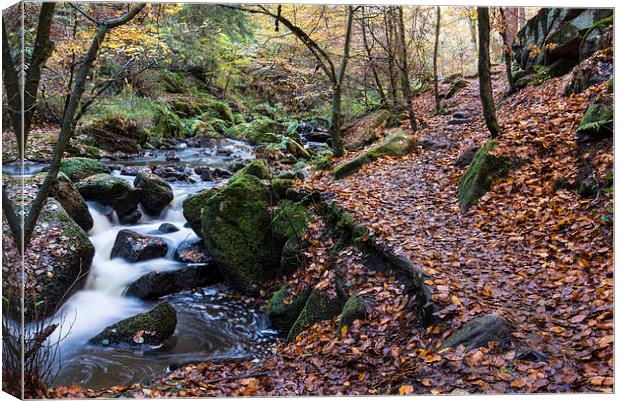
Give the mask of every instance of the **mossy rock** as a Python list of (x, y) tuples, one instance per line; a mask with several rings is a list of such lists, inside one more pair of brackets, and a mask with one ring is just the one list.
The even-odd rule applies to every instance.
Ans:
[(604, 95), (589, 105), (575, 133), (587, 136), (593, 139), (600, 139), (613, 136), (613, 116), (614, 112), (613, 107), (613, 99), (611, 95)]
[(262, 281), (276, 278), (280, 273), (281, 246), (273, 239), (270, 226), (271, 220), (269, 213), (269, 189), (256, 177), (249, 174), (243, 174), (228, 182), (227, 186), (208, 199), (202, 213), (202, 235), (207, 249), (228, 281), (236, 288), (248, 292), (253, 292)]
[(271, 179), (272, 175), (268, 165), (265, 161), (256, 159), (246, 165), (241, 169), (234, 174), (229, 180), (230, 183), (234, 181), (241, 176), (246, 175), (251, 175), (256, 177), (260, 179)]
[(384, 157), (389, 156), (397, 157), (404, 156), (415, 150), (416, 142), (414, 137), (405, 133), (404, 131), (399, 130), (391, 135), (379, 144), (372, 147), (351, 161), (338, 165), (334, 170), (334, 176), (338, 179), (348, 176), (356, 172), (363, 166)]
[(455, 81), (451, 86), (449, 90), (445, 96), (446, 99), (450, 99), (456, 95), (456, 93), (462, 89), (470, 85), (469, 84), (466, 80), (459, 79), (461, 80), (459, 80)]
[[(309, 288), (294, 296), (291, 296), (289, 290), (286, 286), (282, 286), (276, 293), (274, 293), (267, 306), (267, 313), (271, 322), (273, 327), (281, 332), (286, 336), (302, 311), (310, 294)], [(290, 301), (286, 298), (290, 297)]]
[(280, 142), (280, 137), (274, 133), (268, 132), (263, 133), (261, 132), (247, 132), (244, 139), (252, 145), (255, 145), (263, 143), (276, 143)]
[(338, 315), (341, 311), (345, 302), (340, 296), (333, 297), (322, 291), (314, 289), (310, 294), (303, 309), (294, 323), (289, 332), (286, 341), (291, 343), (300, 334), (303, 329), (312, 324), (328, 320)]
[(189, 77), (183, 73), (179, 73), (173, 72), (166, 70), (162, 70), (160, 73), (160, 81), (162, 84), (165, 91), (169, 93), (179, 94), (183, 94), (191, 91), (192, 87)]
[(286, 191), (294, 185), (294, 179), (280, 178), (275, 178), (271, 180), (271, 186), (272, 192), (277, 198), (281, 199), (286, 197)]
[(490, 140), (483, 145), (476, 153), (472, 162), (459, 181), (458, 192), (459, 206), (463, 213), (471, 206), (476, 203), (485, 193), (489, 191), (493, 182), (498, 179), (507, 176), (510, 169), (510, 162), (505, 158), (491, 155), (490, 152), (495, 148), (496, 144), (495, 140)]
[[(32, 235), (34, 243), (40, 242), (40, 238), (45, 238), (45, 249), (39, 251), (29, 248), (25, 250), (27, 260), (33, 260), (27, 255), (36, 252), (40, 263), (38, 266), (27, 265), (26, 290), (24, 300), (24, 318), (26, 322), (32, 321), (36, 316), (40, 318), (52, 315), (73, 293), (81, 288), (88, 274), (95, 251), (95, 249), (84, 230), (72, 219), (59, 202), (54, 199), (49, 198), (44, 205)], [(10, 303), (11, 306), (20, 304), (19, 300)], [(12, 314), (19, 311), (11, 310)]]
[(206, 205), (207, 200), (215, 194), (218, 190), (211, 188), (209, 188), (188, 196), (183, 203), (183, 214), (190, 227), (199, 237), (202, 237), (201, 216), (203, 210)]
[(55, 181), (50, 188), (50, 196), (56, 199), (73, 220), (87, 233), (93, 226), (94, 222), (87, 205), (84, 199), (65, 174), (60, 171)]
[(119, 177), (101, 173), (86, 178), (80, 181), (76, 184), (76, 188), (85, 199), (95, 201), (105, 205), (109, 205), (116, 211), (120, 218), (130, 214), (137, 210), (137, 205), (141, 196), (141, 190), (134, 190), (128, 182)]
[(347, 327), (347, 331), (349, 329), (355, 320), (362, 319), (366, 317), (366, 305), (363, 298), (359, 296), (353, 296), (348, 299), (344, 306), (342, 311), (341, 316), (336, 335), (340, 337), (344, 328)]
[(332, 162), (329, 156), (320, 156), (322, 157), (315, 158), (312, 162), (316, 170), (321, 171), (330, 170), (332, 166)]
[(78, 181), (90, 176), (100, 173), (110, 173), (109, 167), (97, 160), (89, 158), (77, 157), (65, 158), (61, 161), (60, 168), (60, 172), (64, 173), (71, 181)]
[(286, 200), (273, 210), (272, 216), (272, 230), (274, 238), (279, 242), (283, 244), (280, 266), (283, 273), (288, 274), (292, 273), (303, 263), (306, 244), (303, 238), (307, 230), (312, 217), (311, 212), (302, 204)]
[(148, 139), (147, 125), (144, 121), (140, 121), (129, 116), (120, 113), (115, 115), (111, 115), (94, 119), (83, 125), (80, 129), (80, 133), (87, 136), (89, 144), (99, 148), (114, 152), (118, 151), (130, 154), (138, 153), (146, 143)]
[(173, 335), (176, 327), (177, 320), (176, 311), (170, 303), (166, 302), (158, 305), (147, 312), (138, 314), (123, 320), (106, 328), (96, 336), (90, 339), (88, 343), (108, 347), (133, 347), (142, 348), (161, 345)]
[(440, 350), (448, 348), (455, 348), (463, 344), (467, 350), (487, 346), (490, 341), (500, 345), (504, 345), (512, 339), (512, 335), (513, 327), (507, 320), (499, 316), (492, 314), (473, 319), (464, 324), (463, 327), (448, 337), (440, 346)]

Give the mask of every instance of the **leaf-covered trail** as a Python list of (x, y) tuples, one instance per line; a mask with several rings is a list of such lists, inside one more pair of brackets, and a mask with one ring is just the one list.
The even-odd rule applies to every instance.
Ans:
[[(368, 165), (350, 178), (336, 181), (324, 172), (310, 185), (330, 194), (384, 242), (428, 273), (433, 295), (443, 327), (436, 330), (445, 336), (473, 317), (488, 313), (503, 315), (516, 324), (515, 336), (529, 346), (550, 356), (547, 361), (506, 369), (506, 363), (493, 364), (491, 355), (466, 366), (465, 372), (455, 367), (449, 352), (433, 366), (421, 365), (414, 367), (415, 376), (428, 378), (424, 384), (430, 387), (467, 380), (479, 387), (478, 391), (609, 391), (613, 382), (612, 342), (613, 282), (612, 223), (601, 219), (613, 201), (609, 193), (604, 193), (593, 199), (583, 199), (574, 191), (554, 189), (554, 183), (562, 176), (574, 181), (579, 166), (577, 147), (573, 133), (587, 105), (586, 98), (607, 87), (600, 85), (577, 97), (561, 97), (562, 83), (558, 78), (539, 87), (530, 87), (507, 99), (500, 106), (498, 116), (504, 130), (495, 152), (516, 156), (527, 161), (525, 165), (494, 185), (491, 191), (464, 215), (460, 214), (457, 199), (458, 181), (464, 170), (453, 167), (457, 157), (472, 143), (482, 144), (488, 137), (480, 114), (477, 83), (475, 79), (450, 102), (450, 111), (445, 116), (431, 117), (429, 105), (433, 104), (430, 93), (417, 99), (416, 110), (422, 110), (427, 125), (418, 134), (419, 142), (425, 145), (419, 152), (401, 159), (388, 159)], [(614, 168), (610, 141), (590, 155), (600, 178)], [(449, 125), (452, 111), (466, 111), (473, 120), (466, 125)], [(513, 351), (501, 359), (506, 360), (515, 355)]]

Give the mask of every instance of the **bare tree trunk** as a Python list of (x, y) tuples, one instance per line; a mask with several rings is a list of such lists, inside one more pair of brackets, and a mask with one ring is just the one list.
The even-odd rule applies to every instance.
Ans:
[(405, 108), (408, 114), (412, 132), (417, 131), (417, 125), (415, 112), (412, 104), (413, 96), (411, 86), (409, 80), (407, 49), (407, 45), (405, 39), (405, 32), (403, 12), (402, 6), (397, 7), (398, 17), (398, 22), (397, 26), (398, 34), (398, 42), (400, 53), (400, 60), (399, 65), (401, 73), (401, 82), (403, 95), (405, 102)]
[[(50, 31), (56, 2), (42, 3), (32, 55), (29, 61), (24, 83), (24, 98), (22, 98), (17, 71), (11, 55), (11, 49), (6, 30), (4, 18), (2, 22), (3, 26), (3, 68), (5, 72), (5, 87), (7, 94), (12, 126), (16, 136), (18, 151), (18, 157), (22, 159), (30, 129), (41, 75), (42, 68), (52, 51), (50, 37)], [(22, 116), (22, 105), (24, 114)]]
[(436, 9), (436, 16), (435, 39), (433, 61), (434, 84), (435, 100), (435, 109), (437, 113), (441, 112), (439, 93), (438, 76), (438, 67), (437, 63), (438, 59), (439, 37), (440, 33), (440, 26), (441, 14), (439, 5)]
[(395, 59), (394, 54), (395, 54), (393, 42), (394, 42), (394, 32), (392, 20), (391, 6), (384, 10), (384, 20), (386, 40), (386, 45), (388, 61), (388, 72), (390, 84), (390, 95), (392, 102), (392, 106), (396, 106), (399, 102), (398, 98), (397, 83), (395, 68)]
[(516, 92), (517, 89), (515, 80), (512, 71), (512, 42), (516, 33), (514, 30), (514, 21), (517, 21), (509, 9), (500, 7), (500, 15), (502, 19), (502, 29), (500, 33), (503, 41), (503, 51), (505, 60), (506, 74), (509, 85), (509, 94)]
[(476, 53), (479, 49), (477, 38), (476, 25), (476, 18), (475, 11), (476, 9), (472, 7), (467, 7), (467, 11), (468, 23), (470, 29), (471, 37), (472, 42), (474, 46), (474, 50)]
[(489, 20), (489, 12), (488, 7), (478, 7), (479, 54), (478, 57), (478, 66), (480, 91), (483, 113), (487, 127), (492, 138), (498, 137), (501, 129), (497, 120), (492, 88), (490, 69), (489, 48), (490, 25)]
[(525, 26), (526, 22), (525, 12), (525, 8), (518, 8), (518, 15), (519, 29), (521, 29)]
[(332, 145), (335, 157), (342, 156), (344, 152), (341, 135), (342, 119), (341, 105), (342, 89), (342, 84), (345, 78), (346, 68), (349, 57), (353, 20), (353, 15), (354, 11), (352, 6), (348, 6), (345, 39), (343, 53), (336, 82), (335, 81), (332, 108), (332, 120), (331, 129)]
[(367, 40), (366, 27), (367, 22), (364, 18), (361, 22), (362, 34), (363, 44), (366, 51), (370, 66), (371, 71), (376, 85), (379, 93), (382, 105), (387, 105), (387, 99), (376, 67), (375, 62), (375, 58), (372, 54), (372, 50)]

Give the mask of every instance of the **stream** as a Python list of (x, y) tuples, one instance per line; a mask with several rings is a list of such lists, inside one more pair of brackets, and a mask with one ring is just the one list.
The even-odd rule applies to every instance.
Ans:
[[(121, 225), (115, 213), (95, 202), (87, 202), (95, 225), (87, 234), (96, 249), (85, 287), (71, 296), (51, 320), (62, 324), (48, 340), (52, 342), (60, 340), (56, 366), (58, 373), (51, 384), (55, 386), (78, 385), (95, 389), (110, 386), (146, 382), (184, 363), (222, 359), (258, 359), (273, 352), (276, 332), (272, 330), (265, 314), (250, 300), (236, 296), (223, 285), (202, 288), (166, 296), (154, 301), (144, 301), (123, 295), (127, 286), (141, 276), (153, 271), (176, 270), (186, 265), (173, 259), (174, 250), (184, 240), (197, 238), (196, 234), (187, 226), (182, 211), (182, 203), (189, 194), (223, 183), (219, 180), (194, 183), (175, 182), (171, 184), (175, 198), (157, 218), (150, 217), (142, 210), (142, 217), (135, 225)], [(177, 324), (175, 333), (171, 340), (157, 349), (145, 350), (120, 349), (87, 344), (88, 340), (110, 325), (135, 314), (147, 311), (162, 301), (170, 302), (177, 311)], [(169, 245), (166, 257), (136, 263), (131, 263), (119, 258), (110, 259), (111, 251), (117, 234), (122, 228), (163, 238)], [(254, 157), (246, 146), (231, 141), (225, 145), (232, 149), (219, 156), (213, 149), (185, 148), (175, 153), (182, 161), (174, 164), (186, 167), (197, 165), (218, 167)], [(161, 152), (136, 159), (110, 162), (112, 166), (121, 164), (127, 166), (158, 164), (171, 165)], [(180, 229), (176, 233), (163, 233), (157, 230), (162, 223), (172, 223)], [(27, 167), (27, 173), (33, 174), (42, 170), (41, 164)], [(120, 175), (120, 169), (112, 172), (132, 183), (135, 177)]]

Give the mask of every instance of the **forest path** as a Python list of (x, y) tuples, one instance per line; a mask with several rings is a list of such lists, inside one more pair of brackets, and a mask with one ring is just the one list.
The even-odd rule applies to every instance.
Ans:
[[(463, 354), (451, 358), (448, 354), (434, 364), (415, 366), (413, 375), (426, 378), (425, 386), (432, 387), (465, 377), (481, 391), (526, 391), (609, 390), (613, 369), (611, 341), (613, 292), (613, 262), (610, 227), (600, 222), (604, 202), (600, 199), (583, 199), (573, 191), (551, 189), (560, 176), (574, 177), (579, 162), (573, 133), (587, 104), (582, 99), (561, 97), (562, 83), (558, 78), (539, 87), (529, 87), (499, 103), (498, 115), (505, 132), (498, 140), (497, 153), (516, 155), (528, 162), (499, 182), (469, 211), (461, 215), (457, 199), (458, 182), (465, 169), (453, 166), (459, 156), (474, 143), (480, 145), (489, 139), (481, 114), (477, 79), (468, 79), (469, 86), (457, 93), (442, 116), (431, 116), (432, 96), (429, 92), (416, 99), (413, 105), (425, 124), (416, 134), (421, 145), (418, 152), (402, 158), (383, 159), (368, 165), (347, 179), (335, 180), (325, 172), (314, 178), (313, 187), (331, 194), (337, 202), (374, 233), (379, 240), (426, 272), (442, 327), (435, 330), (444, 338), (470, 319), (487, 314), (499, 314), (516, 326), (514, 334), (524, 347), (543, 352), (550, 357), (544, 362), (511, 361), (508, 371), (506, 361), (515, 358), (515, 349), (500, 358), (487, 350), (473, 363), (462, 364)], [(450, 126), (455, 111), (469, 114), (470, 122)], [(603, 157), (599, 163), (613, 163), (609, 157)], [(495, 82), (495, 90), (503, 90), (502, 85)], [(499, 81), (498, 69), (493, 76)]]

